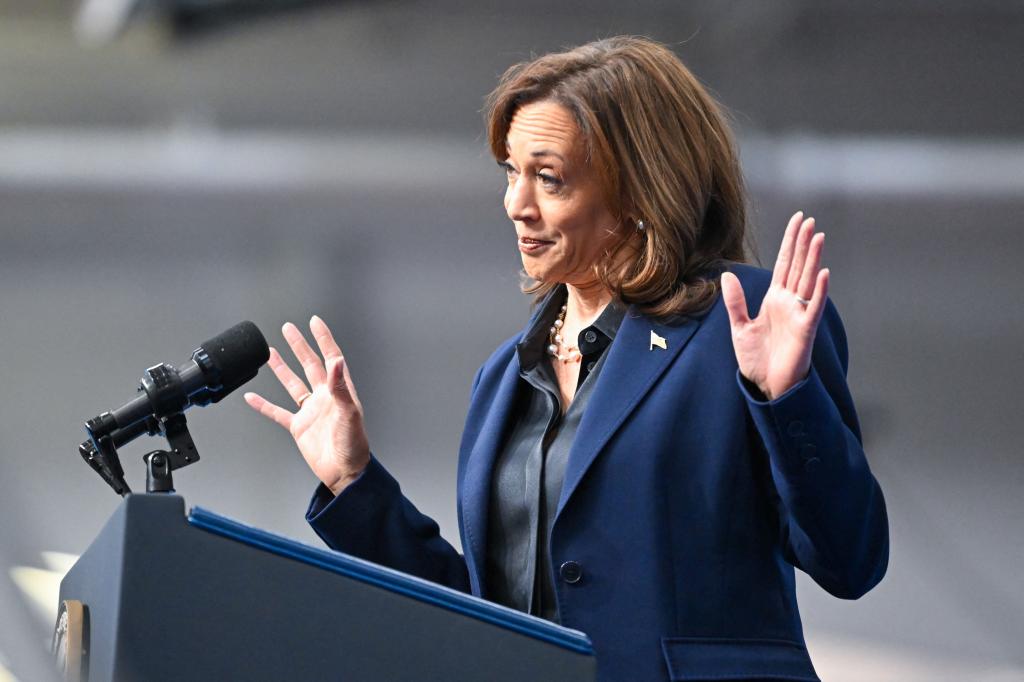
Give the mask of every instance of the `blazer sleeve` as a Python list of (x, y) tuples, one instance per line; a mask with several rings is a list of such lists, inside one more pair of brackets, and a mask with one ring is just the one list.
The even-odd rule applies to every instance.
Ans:
[(889, 547), (887, 514), (881, 488), (870, 470), (863, 448), (858, 420), (846, 381), (848, 361), (845, 332), (835, 306), (828, 300), (814, 343), (811, 368), (807, 377), (778, 398), (769, 401), (737, 372), (737, 379), (770, 460), (770, 470), (777, 493), (781, 527), (788, 559), (811, 576), (820, 586), (839, 598), (857, 599), (880, 581), (887, 568)]
[(336, 497), (321, 483), (314, 494), (305, 517), (315, 532), (332, 549), (346, 553), (465, 592), (470, 592), (467, 568), (464, 558), (441, 536), (437, 522), (420, 512), (403, 494), (398, 483), (373, 456), (360, 476)]

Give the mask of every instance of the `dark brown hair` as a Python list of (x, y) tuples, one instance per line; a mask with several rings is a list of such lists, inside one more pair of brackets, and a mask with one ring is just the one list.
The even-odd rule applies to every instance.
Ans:
[[(556, 102), (571, 112), (585, 139), (588, 159), (602, 179), (609, 208), (623, 222), (630, 222), (621, 241), (595, 266), (597, 276), (619, 299), (654, 317), (669, 318), (705, 309), (717, 295), (719, 272), (725, 261), (745, 261), (745, 195), (734, 143), (719, 105), (668, 47), (646, 38), (622, 36), (589, 43), (561, 53), (548, 54), (508, 69), (487, 101), (486, 116), (489, 147), (498, 160), (506, 159), (506, 140), (512, 118), (521, 106), (543, 100)], [(523, 290), (543, 296), (556, 284), (533, 282)], [(646, 228), (640, 233), (634, 225), (640, 219)]]

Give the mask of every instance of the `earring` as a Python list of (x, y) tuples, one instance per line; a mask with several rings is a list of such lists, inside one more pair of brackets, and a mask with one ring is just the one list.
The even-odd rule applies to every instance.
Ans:
[(646, 228), (646, 226), (643, 220), (642, 219), (638, 219), (636, 223), (636, 227), (638, 232), (644, 232)]

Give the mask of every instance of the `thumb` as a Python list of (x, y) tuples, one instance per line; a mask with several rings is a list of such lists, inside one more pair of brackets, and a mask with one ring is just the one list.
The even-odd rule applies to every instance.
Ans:
[(343, 357), (337, 357), (330, 360), (328, 366), (328, 385), (332, 396), (338, 401), (349, 404), (354, 404), (354, 400), (347, 381), (346, 381), (344, 368), (345, 362)]
[(730, 325), (734, 331), (750, 322), (747, 311), (747, 307), (742, 287), (738, 279), (733, 273), (726, 272), (721, 275), (721, 284), (723, 301), (729, 316)]

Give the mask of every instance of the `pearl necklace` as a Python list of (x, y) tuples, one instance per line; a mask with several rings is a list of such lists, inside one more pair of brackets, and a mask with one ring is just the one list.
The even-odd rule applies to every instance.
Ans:
[[(561, 335), (561, 331), (564, 325), (567, 309), (567, 305), (562, 305), (558, 317), (554, 322), (549, 333), (549, 345), (547, 349), (548, 354), (564, 363), (574, 362), (579, 363), (583, 357), (577, 346), (563, 345), (563, 339)], [(559, 352), (563, 347), (565, 351), (565, 356)]]

